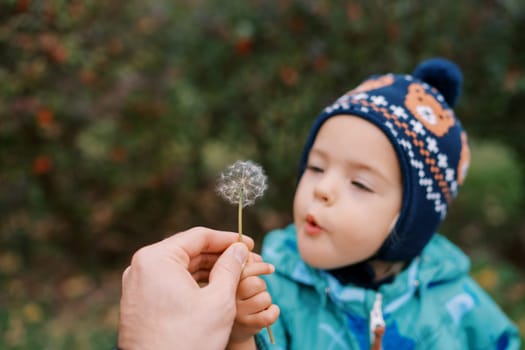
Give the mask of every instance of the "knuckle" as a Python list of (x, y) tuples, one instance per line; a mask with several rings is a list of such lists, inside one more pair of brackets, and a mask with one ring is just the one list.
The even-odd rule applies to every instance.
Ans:
[(252, 261), (257, 262), (261, 262), (263, 261), (262, 256), (256, 253), (250, 252)]
[(262, 293), (262, 299), (265, 304), (271, 305), (272, 301), (271, 295), (266, 291)]
[(253, 286), (256, 290), (258, 290), (262, 291), (267, 289), (266, 284), (266, 282), (262, 279), (258, 277), (254, 277)]
[(236, 323), (246, 327), (251, 325), (253, 321), (253, 317), (249, 316), (251, 315), (243, 314), (238, 314), (236, 317), (235, 321)]
[(244, 279), (240, 281), (239, 286), (239, 288), (244, 288), (242, 289), (247, 290), (252, 289), (257, 282), (256, 283), (255, 277), (252, 276)]
[(203, 226), (197, 226), (193, 227), (187, 230), (187, 232), (202, 232), (206, 231), (206, 228)]
[(142, 247), (133, 254), (131, 261), (131, 265), (135, 267), (140, 267), (144, 265), (149, 259), (149, 252), (148, 247)]

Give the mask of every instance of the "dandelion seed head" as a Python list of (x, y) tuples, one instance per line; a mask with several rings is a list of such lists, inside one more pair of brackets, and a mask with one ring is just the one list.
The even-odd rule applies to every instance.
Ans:
[(242, 195), (242, 206), (245, 207), (253, 204), (257, 198), (262, 197), (267, 187), (267, 178), (261, 166), (251, 161), (237, 161), (226, 169), (220, 176), (217, 187), (217, 192), (226, 200), (233, 204), (238, 204)]

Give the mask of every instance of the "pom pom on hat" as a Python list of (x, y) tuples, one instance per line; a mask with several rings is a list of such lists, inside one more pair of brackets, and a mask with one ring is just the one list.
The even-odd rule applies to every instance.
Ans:
[(450, 107), (453, 107), (457, 104), (460, 94), (462, 88), (463, 78), (460, 68), (455, 63), (443, 58), (431, 58), (420, 63), (415, 69), (412, 75), (437, 89), (443, 96)]

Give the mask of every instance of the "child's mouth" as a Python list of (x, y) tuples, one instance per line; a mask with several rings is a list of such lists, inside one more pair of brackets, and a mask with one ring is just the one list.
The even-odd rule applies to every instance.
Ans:
[(306, 217), (306, 221), (304, 230), (306, 234), (311, 236), (315, 236), (319, 235), (322, 231), (322, 227), (318, 225), (313, 215), (309, 214)]

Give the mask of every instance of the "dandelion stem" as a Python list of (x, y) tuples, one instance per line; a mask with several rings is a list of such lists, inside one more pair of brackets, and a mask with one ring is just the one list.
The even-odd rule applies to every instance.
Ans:
[[(239, 233), (238, 240), (240, 242), (242, 242), (242, 236), (243, 232), (242, 227), (242, 221), (243, 203), (244, 191), (241, 190), (241, 192), (239, 196), (238, 209), (238, 235)], [(271, 331), (270, 325), (266, 327), (268, 333), (271, 344), (275, 344), (275, 342), (272, 330)]]
[(238, 211), (238, 241), (241, 242), (242, 242), (242, 233), (243, 235), (242, 228), (242, 220), (243, 202), (243, 193), (241, 190), (241, 195), (239, 196)]

